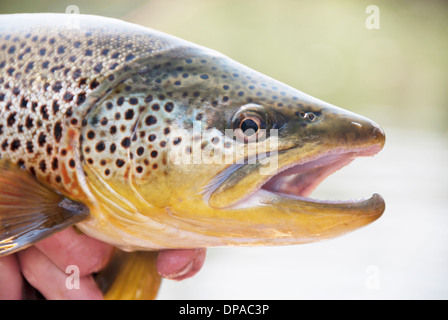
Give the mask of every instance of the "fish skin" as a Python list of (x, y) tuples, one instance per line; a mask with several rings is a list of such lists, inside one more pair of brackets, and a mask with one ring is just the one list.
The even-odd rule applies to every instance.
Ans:
[(112, 77), (138, 56), (153, 55), (169, 48), (172, 43), (166, 37), (155, 32), (148, 34), (148, 30), (122, 23), (114, 30), (117, 21), (101, 18), (102, 22), (97, 28), (96, 17), (86, 16), (82, 18), (83, 29), (78, 29), (66, 24), (66, 16), (54, 14), (16, 14), (18, 15), (0, 15), (0, 64), (1, 68), (0, 103), (2, 114), (0, 126), (1, 138), (0, 156), (11, 160), (32, 173), (41, 181), (69, 195), (82, 196), (73, 165), (76, 150), (72, 149), (71, 143), (65, 141), (69, 134), (76, 136), (69, 128), (79, 130), (81, 123), (76, 117), (82, 112), (80, 106), (92, 104), (99, 98), (92, 94), (103, 83), (106, 87)]
[[(297, 228), (285, 226), (284, 219), (292, 213), (301, 213), (299, 206), (283, 199), (272, 198), (260, 208), (245, 208), (233, 211), (228, 209), (262, 183), (253, 166), (246, 166), (244, 170), (237, 170), (218, 186), (209, 186), (210, 180), (231, 166), (225, 163), (199, 166), (195, 163), (173, 165), (177, 154), (192, 155), (208, 150), (225, 155), (232, 153), (237, 142), (226, 138), (224, 131), (231, 126), (235, 111), (246, 104), (252, 110), (261, 104), (279, 130), (279, 166), (284, 167), (305, 156), (311, 159), (328, 150), (353, 148), (361, 151), (376, 145), (375, 154), (384, 144), (384, 134), (378, 126), (369, 120), (316, 99), (248, 68), (214, 51), (153, 30), (108, 18), (80, 15), (79, 28), (65, 24), (66, 16), (55, 14), (20, 15), (0, 16), (0, 155), (35, 175), (39, 181), (75, 201), (83, 203), (90, 209), (91, 218), (78, 225), (86, 233), (127, 250), (201, 247), (205, 246), (286, 244), (307, 242), (335, 236), (364, 225), (378, 218), (384, 210), (384, 202), (377, 196), (353, 208), (321, 206), (326, 210), (337, 213), (348, 212), (330, 220), (331, 229), (316, 222), (312, 217), (293, 217), (291, 224), (295, 226), (305, 223), (310, 231), (300, 239)], [(199, 139), (186, 139), (182, 130), (194, 130), (197, 126), (201, 130)], [(249, 144), (239, 159), (258, 154), (254, 145)], [(204, 189), (211, 189), (209, 204), (204, 201)], [(355, 219), (351, 212), (371, 212)], [(317, 210), (318, 206), (308, 204), (307, 210)], [(210, 161), (214, 156), (210, 153), (204, 156)], [(354, 127), (353, 122), (359, 123), (361, 129)]]

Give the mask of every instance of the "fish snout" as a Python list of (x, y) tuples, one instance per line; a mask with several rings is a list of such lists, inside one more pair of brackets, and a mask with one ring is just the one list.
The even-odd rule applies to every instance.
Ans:
[(384, 147), (385, 141), (385, 132), (377, 123), (365, 117), (349, 111), (336, 107), (327, 108), (327, 112), (322, 112), (326, 115), (322, 122), (323, 130), (327, 132), (327, 137), (335, 143), (334, 147), (359, 148), (367, 148), (371, 150), (371, 154), (365, 154), (368, 155), (373, 155), (379, 152)]

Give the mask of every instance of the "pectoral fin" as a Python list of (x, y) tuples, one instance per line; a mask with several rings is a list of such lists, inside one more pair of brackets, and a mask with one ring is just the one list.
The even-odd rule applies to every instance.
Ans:
[(161, 278), (158, 273), (156, 267), (156, 261), (158, 252), (146, 252), (142, 251), (134, 252), (129, 252), (117, 251), (109, 265), (96, 276), (96, 281), (103, 293), (106, 300), (151, 300), (155, 299), (161, 282)]
[(25, 248), (46, 237), (65, 228), (77, 223), (87, 217), (88, 211), (84, 209), (82, 205), (76, 204), (42, 185), (34, 176), (5, 159), (0, 159), (0, 257), (10, 254)]

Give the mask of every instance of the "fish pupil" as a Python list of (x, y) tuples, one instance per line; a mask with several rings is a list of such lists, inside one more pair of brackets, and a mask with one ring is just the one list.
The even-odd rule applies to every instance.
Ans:
[(241, 125), (241, 129), (246, 136), (248, 136), (252, 135), (257, 132), (258, 132), (259, 128), (258, 124), (253, 120), (251, 119), (246, 119), (242, 121)]

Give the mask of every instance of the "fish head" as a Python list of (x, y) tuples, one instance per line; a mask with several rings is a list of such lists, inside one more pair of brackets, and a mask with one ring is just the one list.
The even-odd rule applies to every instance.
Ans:
[(377, 194), (366, 200), (352, 201), (320, 201), (308, 197), (315, 187), (330, 174), (346, 165), (358, 156), (373, 156), (381, 150), (385, 142), (384, 131), (373, 121), (310, 96), (245, 66), (215, 51), (199, 47), (180, 47), (134, 63), (133, 71), (121, 80), (98, 106), (88, 114), (82, 130), (84, 167), (90, 191), (97, 201), (92, 210), (97, 219), (114, 225), (107, 238), (126, 238), (128, 243), (145, 248), (187, 248), (229, 245), (274, 245), (310, 242), (335, 237), (363, 226), (379, 218), (385, 209), (384, 200)]

